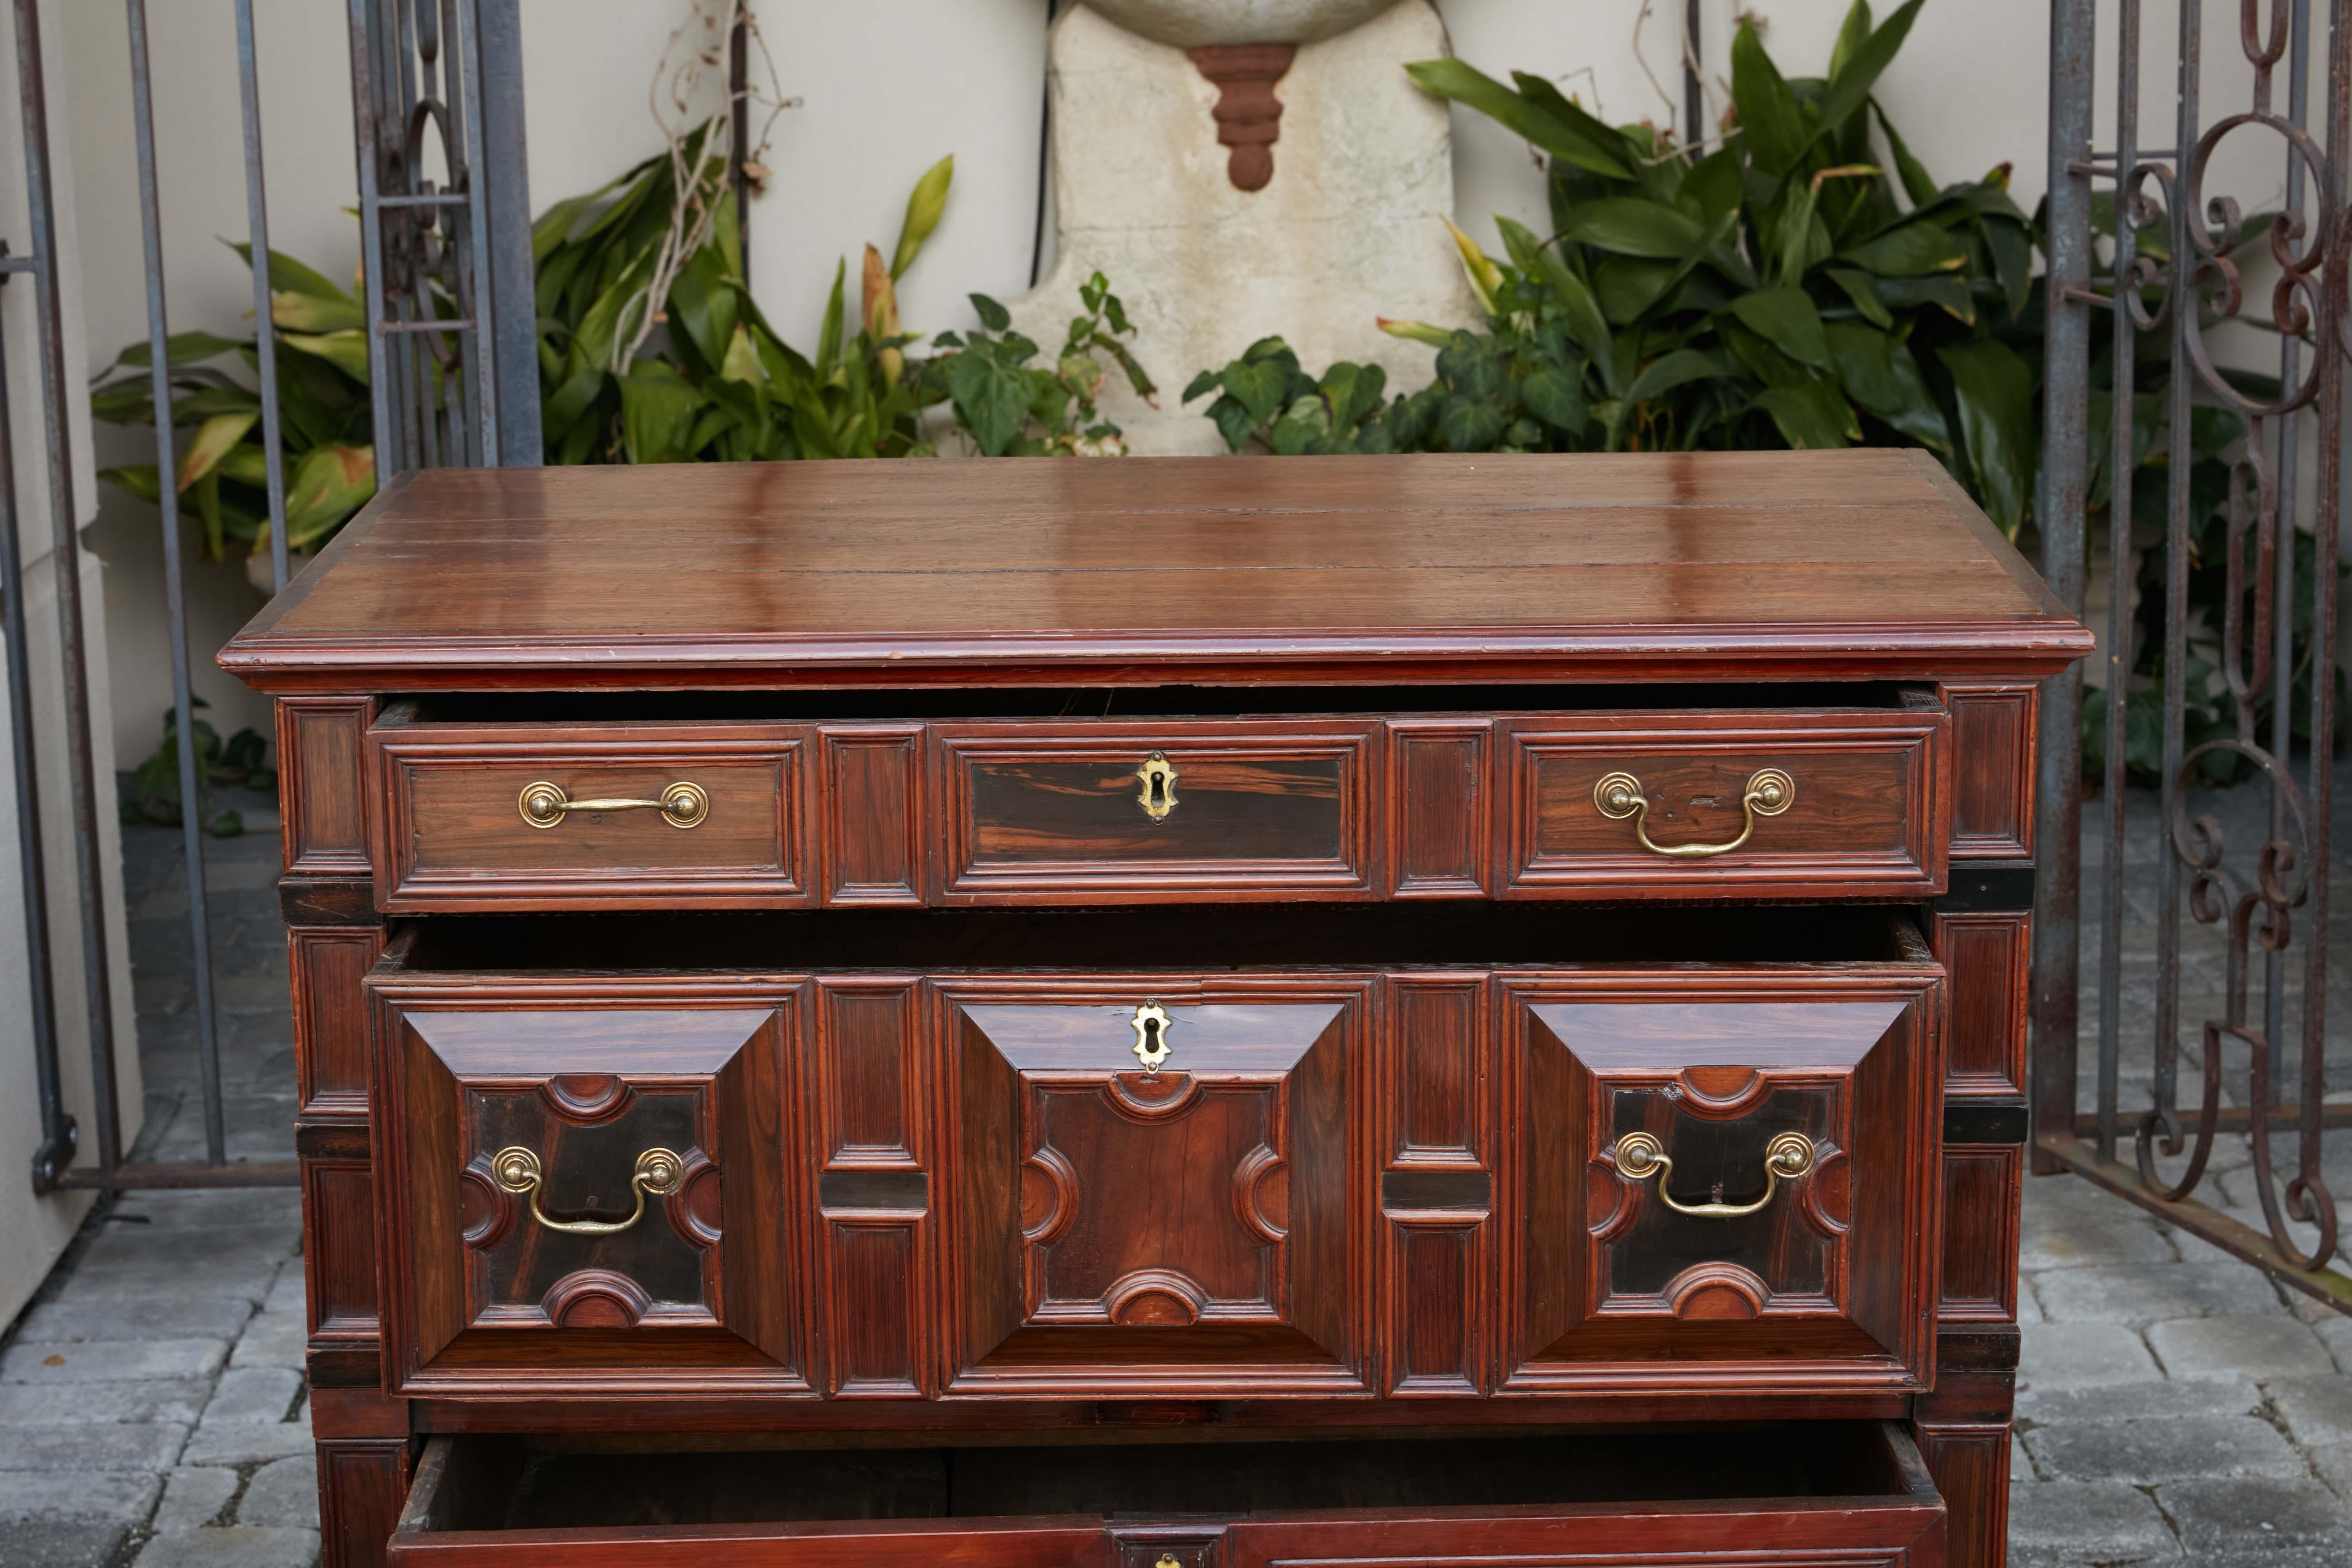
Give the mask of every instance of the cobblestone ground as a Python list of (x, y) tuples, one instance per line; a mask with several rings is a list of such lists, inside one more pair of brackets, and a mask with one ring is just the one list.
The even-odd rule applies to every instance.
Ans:
[[(2011, 1561), (2021, 1568), (2184, 1563), (2195, 1568), (2346, 1568), (2352, 1553), (2352, 1323), (2279, 1291), (2244, 1265), (2073, 1177), (2027, 1184), (2021, 1310), (2025, 1326), (2011, 1500)], [(25, 1316), (0, 1339), (0, 1568), (305, 1568), (318, 1560), (315, 1479), (300, 1370), (303, 1332), (298, 1205), (291, 1191), (129, 1194), (88, 1227)], [(278, 859), (263, 806), (246, 801), (252, 835), (207, 844), (220, 990), (226, 1108), (232, 1156), (280, 1159), (291, 1153), (292, 1069), (283, 942), (272, 888)], [(148, 1113), (142, 1157), (202, 1156), (179, 835), (133, 828), (123, 835)], [(2152, 952), (2154, 806), (2136, 799), (2126, 952)], [(2152, 963), (2126, 965), (2126, 1041), (2123, 1107), (2143, 1105), (2149, 1080), (2147, 994)], [(2210, 1202), (2255, 1215), (2252, 1159), (2241, 1139), (2221, 1145)], [(2192, 1017), (2219, 974), (2214, 950), (2193, 947), (2184, 972)], [(2352, 888), (2338, 892), (2337, 983), (2352, 994)], [(2352, 1010), (2331, 996), (2345, 1062), (2330, 1059), (2330, 1085), (2352, 1091)], [(2249, 844), (2260, 805), (2235, 796), (2216, 803), (2237, 846)], [(2352, 1134), (2332, 1134), (2329, 1165), (2352, 1186)], [(2337, 827), (2338, 863), (2352, 851), (2352, 827)], [(2086, 1031), (2095, 1017), (2095, 989), (2085, 984)], [(2085, 1042), (2085, 1106), (2095, 1055)], [(2352, 809), (2352, 771), (2337, 793)]]

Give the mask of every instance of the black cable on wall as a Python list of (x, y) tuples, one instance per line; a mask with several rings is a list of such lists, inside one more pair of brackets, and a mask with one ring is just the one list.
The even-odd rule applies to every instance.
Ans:
[[(1040, 279), (1048, 188), (1051, 123), (1050, 64), (1049, 60), (1042, 103), (1030, 286), (1034, 289)], [(1046, 0), (1046, 23), (1048, 37), (1057, 11), (1056, 0)]]

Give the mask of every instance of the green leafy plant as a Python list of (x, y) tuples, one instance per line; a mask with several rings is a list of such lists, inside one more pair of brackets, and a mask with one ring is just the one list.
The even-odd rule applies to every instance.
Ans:
[(1062, 352), (1049, 368), (1028, 363), (1041, 352), (1037, 342), (1011, 329), (1010, 313), (986, 294), (970, 297), (984, 325), (979, 331), (938, 333), (933, 343), (946, 352), (925, 363), (925, 386), (951, 405), (958, 426), (980, 453), (988, 456), (1114, 456), (1125, 452), (1121, 427), (1099, 417), (1097, 399), (1110, 373), (1106, 358), (1124, 374), (1134, 394), (1150, 403), (1157, 390), (1125, 341), (1136, 333), (1103, 273), (1097, 272), (1080, 288), (1082, 312), (1072, 320)]
[[(305, 552), (320, 545), (373, 495), (375, 484), (363, 311), (358, 299), (294, 258), (274, 251), (268, 258), (278, 385), (289, 549)], [(173, 488), (200, 524), (203, 558), (224, 561), (233, 545), (265, 555), (270, 549), (266, 449), (262, 442), (260, 395), (248, 382), (258, 371), (258, 343), (194, 331), (171, 336), (166, 344), (174, 430), (184, 432)], [(142, 342), (127, 346), (92, 387), (92, 415), (102, 422), (126, 426), (155, 426), (150, 345)], [(150, 504), (162, 499), (157, 466), (149, 462), (106, 468), (99, 477)], [(247, 376), (234, 377), (220, 362), (241, 360)], [(251, 247), (239, 243), (231, 246), (250, 266)]]
[(1926, 445), (1945, 459), (2011, 533), (2026, 517), (2036, 461), (2033, 369), (2016, 343), (2036, 333), (2030, 223), (2007, 197), (2005, 167), (1976, 182), (1940, 186), (1916, 160), (1870, 94), (1924, 3), (1911, 0), (1875, 26), (1865, 0), (1856, 0), (1823, 79), (1784, 79), (1746, 21), (1732, 46), (1734, 121), (1714, 152), (1680, 148), (1652, 127), (1607, 127), (1541, 78), (1518, 72), (1507, 87), (1452, 58), (1407, 68), (1423, 90), (1487, 114), (1528, 139), (1548, 162), (1552, 237), (1498, 219), (1508, 256), (1497, 261), (1455, 231), (1466, 272), (1487, 316), (1482, 331), (1387, 321), (1384, 326), (1438, 350), (1432, 385), (1378, 409), (1356, 406), (1365, 369), (1343, 364), (1317, 378), (1286, 367), (1274, 391), (1276, 355), (1263, 344), (1187, 390), (1223, 394), (1208, 409), (1234, 450), (1252, 442), (1272, 450), (1609, 450)]
[[(124, 826), (180, 826), (184, 820), (179, 786), (179, 754), (175, 710), (167, 707), (162, 714), (162, 735), (158, 747), (132, 772), (120, 814)], [(257, 790), (274, 791), (276, 773), (266, 765), (267, 742), (252, 728), (240, 729), (224, 742), (210, 723), (200, 717), (193, 720), (196, 784), (200, 794), (215, 784), (242, 784)], [(205, 831), (217, 837), (237, 837), (244, 831), (241, 813), (226, 808), (205, 821)], [(192, 697), (193, 709), (208, 708), (205, 698)]]

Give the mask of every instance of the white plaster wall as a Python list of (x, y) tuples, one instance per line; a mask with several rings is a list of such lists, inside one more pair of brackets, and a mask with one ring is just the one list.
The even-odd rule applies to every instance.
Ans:
[[(46, 469), (35, 292), (30, 279), (20, 276), (0, 289), (16, 511), (26, 590), (37, 770), (59, 1057), (68, 1105), (81, 1123), (86, 1151), (93, 1136), (89, 1016), (85, 997), (68, 776), (64, 744), (50, 491)], [(26, 804), (17, 798), (13, 765), (0, 764), (0, 1324), (13, 1320), (89, 1211), (87, 1193), (33, 1197), (26, 1179), (39, 1134), (22, 864), (15, 826)], [(142, 1101), (112, 797), (105, 575), (96, 556), (85, 551), (81, 575), (95, 742), (102, 805), (100, 852), (121, 1110), (126, 1142), (137, 1134)], [(65, 109), (69, 90), (61, 67), (63, 0), (42, 0), (60, 254), (79, 256)], [(0, 31), (0, 81), (6, 82), (10, 111), (0, 118), (0, 228), (20, 255), (29, 250), (20, 119), (16, 111), (14, 27)], [(85, 523), (93, 513), (89, 421), (79, 404), (67, 411), (75, 516)], [(79, 272), (69, 265), (61, 274), (64, 355), (68, 384), (79, 384), (85, 363)], [(5, 686), (0, 684), (0, 737), (11, 727)]]

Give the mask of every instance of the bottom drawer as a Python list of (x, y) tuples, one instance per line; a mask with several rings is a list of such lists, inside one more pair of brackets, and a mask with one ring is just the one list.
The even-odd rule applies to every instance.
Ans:
[(1322, 1564), (1437, 1564), (1507, 1560), (1516, 1567), (1752, 1562), (1763, 1554), (1778, 1568), (1940, 1568), (1945, 1507), (1906, 1430), (1892, 1422), (1852, 1422), (1560, 1436), (842, 1450), (566, 1451), (548, 1441), (499, 1437), (435, 1437), (426, 1447), (390, 1549), (390, 1563), (445, 1568), (643, 1568), (649, 1549), (689, 1547), (705, 1568), (1255, 1568), (1310, 1557)]

